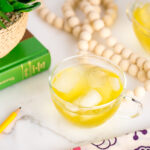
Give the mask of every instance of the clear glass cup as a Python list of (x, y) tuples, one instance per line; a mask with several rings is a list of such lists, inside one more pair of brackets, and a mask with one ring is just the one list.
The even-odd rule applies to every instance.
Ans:
[[(142, 8), (144, 5), (149, 3), (150, 5), (150, 0), (132, 0), (132, 1), (129, 5), (126, 11), (127, 13), (127, 15), (130, 21), (132, 21), (133, 28), (136, 36), (143, 47), (147, 52), (150, 52), (150, 28), (146, 27), (145, 26), (145, 25), (138, 21), (136, 18), (134, 13), (137, 8)], [(143, 17), (145, 17), (144, 15)]]
[[(126, 96), (125, 93), (125, 76), (124, 74), (119, 67), (113, 64), (113, 63), (106, 59), (95, 55), (89, 54), (87, 55), (79, 55), (70, 57), (62, 61), (62, 62), (55, 66), (53, 70), (51, 71), (49, 80), (51, 97), (53, 102), (55, 105), (57, 109), (62, 115), (65, 118), (74, 124), (79, 126), (86, 127), (92, 127), (97, 126), (103, 123), (109, 119), (113, 116), (120, 106), (121, 102), (125, 100), (125, 99), (131, 101), (137, 105), (138, 105), (138, 108), (135, 114), (129, 117), (133, 118), (134, 117), (138, 116), (142, 106), (140, 103), (132, 98)], [(124, 89), (120, 96), (110, 102), (103, 105), (91, 107), (90, 108), (80, 107), (76, 105), (66, 101), (60, 98), (54, 91), (52, 87), (52, 83), (53, 79), (56, 74), (64, 69), (79, 64), (93, 64), (91, 65), (99, 66), (103, 68), (111, 71), (117, 74), (120, 78), (122, 82)]]

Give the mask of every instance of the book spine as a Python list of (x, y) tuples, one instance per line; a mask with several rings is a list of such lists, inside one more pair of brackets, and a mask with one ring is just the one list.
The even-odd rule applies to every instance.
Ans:
[(43, 55), (38, 57), (31, 60), (18, 65), (8, 70), (3, 71), (5, 72), (0, 73), (0, 90), (1, 90), (9, 86), (26, 79), (37, 74), (46, 70), (49, 68), (51, 62), (51, 58), (49, 53), (48, 52)]

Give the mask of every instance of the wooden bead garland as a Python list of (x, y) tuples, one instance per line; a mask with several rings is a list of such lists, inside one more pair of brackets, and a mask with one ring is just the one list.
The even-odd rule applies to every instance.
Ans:
[(105, 39), (109, 37), (110, 37), (111, 33), (111, 30), (109, 28), (105, 27), (104, 27), (100, 30), (99, 34), (101, 38)]
[(136, 60), (138, 61), (136, 62), (138, 67), (141, 68), (145, 67), (144, 66), (145, 61), (146, 63), (146, 58), (142, 57), (140, 57)]
[(131, 64), (128, 69), (128, 72), (131, 76), (136, 77), (138, 71), (138, 67), (134, 64)]
[(140, 70), (137, 75), (138, 80), (142, 82), (146, 81), (146, 75), (144, 71), (145, 70)]
[(57, 16), (54, 20), (54, 26), (59, 29), (62, 29), (63, 28), (64, 20), (62, 18), (58, 17)]
[(144, 64), (144, 70), (146, 71), (150, 70), (150, 61), (146, 61)]
[[(140, 86), (135, 88), (134, 91), (127, 90), (126, 94), (131, 97), (135, 96), (140, 97), (144, 96), (146, 91), (150, 91), (150, 62), (146, 58), (142, 57), (128, 49), (118, 42), (116, 38), (112, 36), (111, 30), (106, 26), (111, 26), (114, 22), (117, 16), (117, 6), (113, 0), (67, 0), (64, 4), (62, 8), (62, 13), (63, 11), (64, 18), (58, 17), (54, 13), (49, 11), (47, 7), (42, 3), (41, 7), (37, 11), (40, 17), (46, 21), (49, 24), (59, 29), (61, 29), (67, 32), (72, 33), (72, 35), (78, 39), (78, 46), (80, 54), (85, 54), (89, 51), (94, 53), (97, 55), (105, 57), (111, 60), (117, 65), (119, 65), (122, 70), (129, 73), (131, 75), (138, 78), (142, 82), (144, 82), (144, 87)], [(78, 8), (85, 14), (86, 18), (84, 21), (80, 21), (75, 12), (75, 8)], [(92, 36), (94, 32), (98, 32), (101, 39), (105, 40), (105, 45), (94, 40)], [(102, 6), (105, 10), (102, 14)]]
[(114, 64), (119, 65), (119, 64), (121, 60), (121, 56), (117, 54), (116, 54), (112, 56), (111, 59), (111, 60)]
[(97, 44), (96, 48), (95, 46), (95, 51), (94, 51), (97, 55), (101, 56), (106, 48), (106, 47), (100, 44)]
[(129, 61), (130, 59), (131, 63), (134, 63), (132, 64), (136, 63), (136, 59), (137, 60), (139, 56), (137, 54), (133, 53), (130, 55)]
[(107, 46), (109, 47), (113, 47), (117, 44), (117, 40), (113, 37), (109, 37), (106, 41)]
[(78, 48), (83, 50), (84, 51), (88, 51), (88, 42), (84, 40), (80, 40), (78, 43)]
[(104, 26), (104, 22), (100, 19), (93, 21), (92, 25), (95, 31), (100, 31)]
[(52, 24), (53, 23), (55, 18), (56, 18), (56, 15), (54, 13), (50, 12), (46, 15), (46, 21), (50, 24)]
[(130, 52), (132, 51), (128, 49), (124, 49), (121, 54), (124, 59), (128, 59), (130, 56), (132, 52)]
[(109, 49), (108, 49), (104, 51), (102, 55), (104, 57), (108, 59), (110, 59), (113, 54), (113, 51)]
[(126, 72), (127, 72), (127, 71), (129, 67), (129, 65), (130, 65), (128, 60), (123, 60), (125, 59), (121, 60), (120, 64), (119, 65), (122, 70)]
[(81, 27), (79, 26), (77, 26), (73, 28), (72, 32), (73, 36), (75, 36), (77, 39), (79, 36), (81, 31)]
[(92, 51), (90, 52), (94, 51), (95, 47), (96, 47), (97, 43), (95, 40), (91, 40), (90, 42), (89, 40), (89, 51)]

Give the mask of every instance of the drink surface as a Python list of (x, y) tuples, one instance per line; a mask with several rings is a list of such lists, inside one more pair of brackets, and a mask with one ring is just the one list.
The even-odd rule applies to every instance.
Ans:
[[(62, 103), (61, 107), (56, 101), (57, 97), (53, 96), (52, 97), (57, 108), (63, 115), (71, 121), (77, 124), (90, 126), (90, 124), (93, 125), (102, 122), (110, 116), (117, 110), (118, 106), (115, 102), (113, 105), (102, 108), (97, 110), (97, 112), (92, 110), (91, 108), (95, 106), (99, 106), (105, 104), (106, 104), (117, 98), (121, 93), (123, 89), (123, 86), (119, 76), (116, 74), (108, 70), (106, 70), (98, 66), (90, 65), (76, 65), (71, 67), (70, 67), (63, 70), (57, 73), (54, 77), (52, 81), (52, 88), (56, 95), (64, 101), (68, 102), (72, 104), (71, 106), (67, 106), (68, 109), (70, 109), (69, 111), (65, 110), (66, 104), (65, 107)], [(75, 112), (76, 108), (76, 107), (81, 108), (89, 108), (89, 110), (81, 113), (80, 109)]]
[(138, 38), (142, 45), (146, 50), (150, 52), (150, 3), (147, 3), (143, 5), (136, 8), (133, 12), (133, 16), (136, 21), (133, 20), (133, 24), (134, 30)]

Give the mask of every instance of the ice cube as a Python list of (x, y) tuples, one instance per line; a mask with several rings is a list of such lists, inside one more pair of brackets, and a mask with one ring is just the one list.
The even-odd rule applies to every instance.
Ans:
[(90, 90), (86, 95), (81, 97), (74, 101), (76, 102), (73, 102), (81, 107), (90, 107), (98, 105), (101, 101), (102, 99), (101, 95), (95, 90)]
[(114, 77), (111, 77), (110, 80), (110, 82), (112, 86), (113, 90), (117, 91), (121, 88), (120, 87), (119, 79)]
[(88, 73), (88, 79), (90, 84), (92, 88), (98, 88), (102, 87), (106, 84), (107, 78), (107, 74), (102, 70), (100, 70), (102, 69), (98, 67), (94, 67), (90, 69)]
[(59, 91), (64, 92), (62, 93), (67, 93), (71, 91), (75, 86), (81, 78), (81, 74), (80, 70), (72, 68), (67, 69), (69, 70), (64, 70), (60, 75), (60, 77), (59, 75), (53, 85), (53, 87), (57, 89)]

